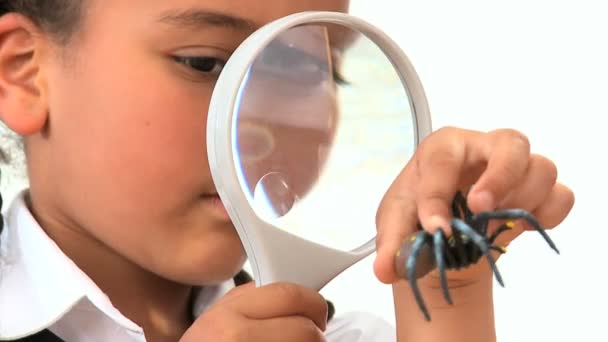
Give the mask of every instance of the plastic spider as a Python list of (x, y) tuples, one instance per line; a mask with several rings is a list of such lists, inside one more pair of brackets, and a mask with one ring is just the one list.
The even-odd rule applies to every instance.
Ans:
[[(418, 288), (417, 280), (436, 268), (438, 269), (443, 296), (448, 303), (453, 304), (447, 285), (446, 270), (459, 270), (475, 264), (485, 255), (496, 279), (500, 285), (504, 287), (503, 280), (489, 251), (494, 250), (502, 254), (506, 252), (505, 248), (494, 244), (497, 237), (504, 232), (512, 228), (514, 224), (513, 220), (524, 219), (538, 232), (555, 252), (560, 252), (533, 215), (523, 209), (510, 209), (482, 212), (474, 215), (466, 204), (466, 200), (462, 193), (458, 191), (452, 204), (453, 217), (451, 221), (452, 235), (447, 239), (442, 229), (438, 229), (434, 234), (427, 232), (419, 225), (419, 231), (403, 244), (397, 256), (397, 273), (406, 278), (409, 282), (418, 305), (426, 320), (430, 322), (430, 315)], [(489, 220), (509, 220), (497, 228), (491, 235), (487, 237)]]

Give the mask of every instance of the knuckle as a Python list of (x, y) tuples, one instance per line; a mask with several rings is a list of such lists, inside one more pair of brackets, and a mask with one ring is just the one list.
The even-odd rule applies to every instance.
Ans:
[(442, 136), (453, 135), (460, 130), (460, 129), (453, 126), (443, 126), (434, 132), (434, 135)]
[(459, 158), (456, 153), (455, 149), (451, 148), (437, 148), (432, 151), (427, 151), (430, 153), (425, 153), (418, 161), (418, 170), (423, 173), (419, 176), (424, 176), (424, 171), (431, 169), (435, 169), (448, 170), (452, 169), (454, 173), (459, 171), (454, 169), (454, 165), (457, 165)]
[(465, 151), (465, 144), (463, 142), (463, 130), (451, 127), (442, 127), (435, 132), (421, 143), (416, 154), (416, 167), (419, 178), (427, 170), (432, 170), (438, 168), (447, 167), (453, 169), (463, 158)]
[(438, 149), (428, 155), (427, 158), (428, 161), (435, 165), (452, 164), (456, 162), (458, 158), (454, 150), (450, 149)]
[(516, 163), (510, 162), (504, 162), (497, 166), (498, 171), (496, 176), (497, 180), (500, 179), (506, 184), (512, 184), (516, 179), (514, 178), (524, 176), (525, 168), (520, 167), (520, 165)]
[(519, 172), (513, 165), (506, 164), (499, 167), (497, 171), (493, 176), (489, 177), (489, 183), (493, 184), (495, 188), (502, 193), (506, 193), (510, 187), (514, 186)]
[(451, 191), (447, 188), (443, 189), (439, 188), (428, 188), (424, 189), (424, 193), (420, 193), (420, 198), (418, 208), (423, 211), (443, 211), (444, 207), (449, 204), (454, 196), (455, 191)]
[(442, 140), (449, 139), (456, 135), (457, 128), (450, 126), (445, 126), (436, 130), (420, 143), (419, 149), (424, 150), (430, 145), (433, 145), (435, 140)]
[(283, 282), (281, 283), (276, 283), (275, 285), (277, 294), (282, 298), (285, 304), (291, 306), (300, 306), (303, 301), (304, 301), (305, 295), (302, 289), (298, 286), (293, 284)]
[(551, 184), (555, 184), (557, 180), (558, 175), (558, 171), (557, 167), (554, 162), (547, 158), (539, 155), (535, 155), (531, 158), (539, 165), (539, 171), (543, 173), (548, 180), (550, 180)]
[(528, 151), (530, 150), (530, 143), (529, 139), (526, 135), (519, 131), (514, 129), (507, 128), (505, 129), (496, 130), (495, 133), (499, 135), (501, 140), (504, 139), (508, 141), (513, 146)]

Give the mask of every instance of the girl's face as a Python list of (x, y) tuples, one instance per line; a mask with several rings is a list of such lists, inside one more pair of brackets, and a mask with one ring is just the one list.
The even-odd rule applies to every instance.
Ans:
[[(64, 52), (50, 55), (42, 61), (40, 72), (46, 89), (47, 121), (44, 130), (26, 138), (32, 199), (35, 213), (43, 223), (51, 222), (91, 239), (136, 264), (165, 278), (195, 284), (211, 283), (229, 278), (242, 267), (244, 256), (238, 237), (225, 213), (214, 202), (216, 191), (210, 174), (206, 151), (206, 123), (208, 107), (214, 83), (223, 63), (240, 43), (259, 26), (291, 13), (313, 10), (347, 11), (348, 0), (129, 0), (90, 0), (81, 28)], [(96, 244), (83, 242), (81, 249), (95, 248)]]

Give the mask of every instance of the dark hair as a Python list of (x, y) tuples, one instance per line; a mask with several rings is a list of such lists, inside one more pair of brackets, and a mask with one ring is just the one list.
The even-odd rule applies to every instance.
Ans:
[(31, 20), (43, 30), (53, 35), (60, 42), (64, 43), (69, 40), (81, 21), (83, 5), (84, 0), (0, 0), (0, 16), (13, 12), (21, 14), (27, 17)]

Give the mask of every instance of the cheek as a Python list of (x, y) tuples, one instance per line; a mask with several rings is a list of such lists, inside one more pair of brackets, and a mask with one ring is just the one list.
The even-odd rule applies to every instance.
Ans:
[[(47, 178), (55, 181), (43, 185), (53, 194), (55, 203), (75, 221), (114, 249), (147, 268), (157, 269), (177, 279), (188, 275), (197, 276), (202, 267), (224, 250), (240, 251), (238, 237), (231, 230), (231, 224), (220, 230), (231, 234), (212, 232), (218, 226), (201, 210), (199, 196), (202, 191), (212, 191), (213, 187), (206, 156), (206, 119), (212, 84), (194, 84), (180, 76), (169, 63), (151, 61), (146, 64), (131, 62), (105, 56), (105, 64), (113, 68), (98, 68), (99, 61), (88, 61), (76, 74), (68, 76), (60, 72), (55, 75), (52, 86), (50, 127), (47, 139), (49, 168)], [(210, 272), (215, 277), (225, 277), (224, 271), (237, 267), (243, 256), (236, 252), (233, 256), (218, 264)], [(218, 241), (217, 248), (199, 248), (213, 240)]]
[[(191, 194), (206, 186), (210, 179), (207, 163), (205, 143), (206, 116), (210, 94), (209, 86), (197, 86), (173, 72), (171, 64), (149, 58), (150, 62), (128, 61), (106, 56), (105, 65), (112, 65), (111, 72), (95, 66), (94, 60), (78, 72), (78, 77), (58, 79), (64, 84), (58, 84), (56, 89), (67, 90), (65, 94), (56, 94), (56, 113), (52, 113), (51, 134), (56, 143), (55, 155), (65, 166), (61, 172), (108, 201), (123, 204), (124, 211), (131, 211), (136, 204), (141, 212), (143, 206), (152, 206), (144, 209), (159, 209), (154, 199), (163, 196), (163, 202), (173, 205), (187, 194)], [(91, 184), (90, 179), (96, 179), (95, 184)]]
[(107, 114), (106, 120), (113, 132), (112, 136), (126, 154), (137, 159), (144, 167), (165, 168), (169, 162), (177, 163), (183, 168), (203, 159), (205, 151), (205, 133), (209, 96), (203, 89), (197, 92), (192, 84), (167, 71), (159, 70), (158, 66), (151, 66), (138, 72), (133, 70), (121, 84), (117, 84), (111, 78), (108, 83), (116, 85), (114, 90), (106, 96), (108, 101), (104, 101), (102, 111)]
[[(135, 167), (149, 174), (154, 178), (160, 178), (165, 182), (168, 177), (179, 176), (177, 183), (183, 181), (187, 183), (201, 177), (200, 173), (207, 170), (206, 145), (206, 124), (209, 96), (202, 91), (195, 93), (189, 89), (193, 86), (184, 80), (175, 80), (160, 73), (156, 75), (140, 75), (133, 80), (140, 86), (132, 87), (126, 85), (124, 93), (130, 94), (126, 97), (117, 92), (113, 98), (120, 98), (120, 103), (114, 104), (117, 109), (111, 114), (115, 140), (113, 148), (122, 150), (120, 161), (127, 161)], [(107, 108), (107, 112), (112, 112), (113, 108)]]

